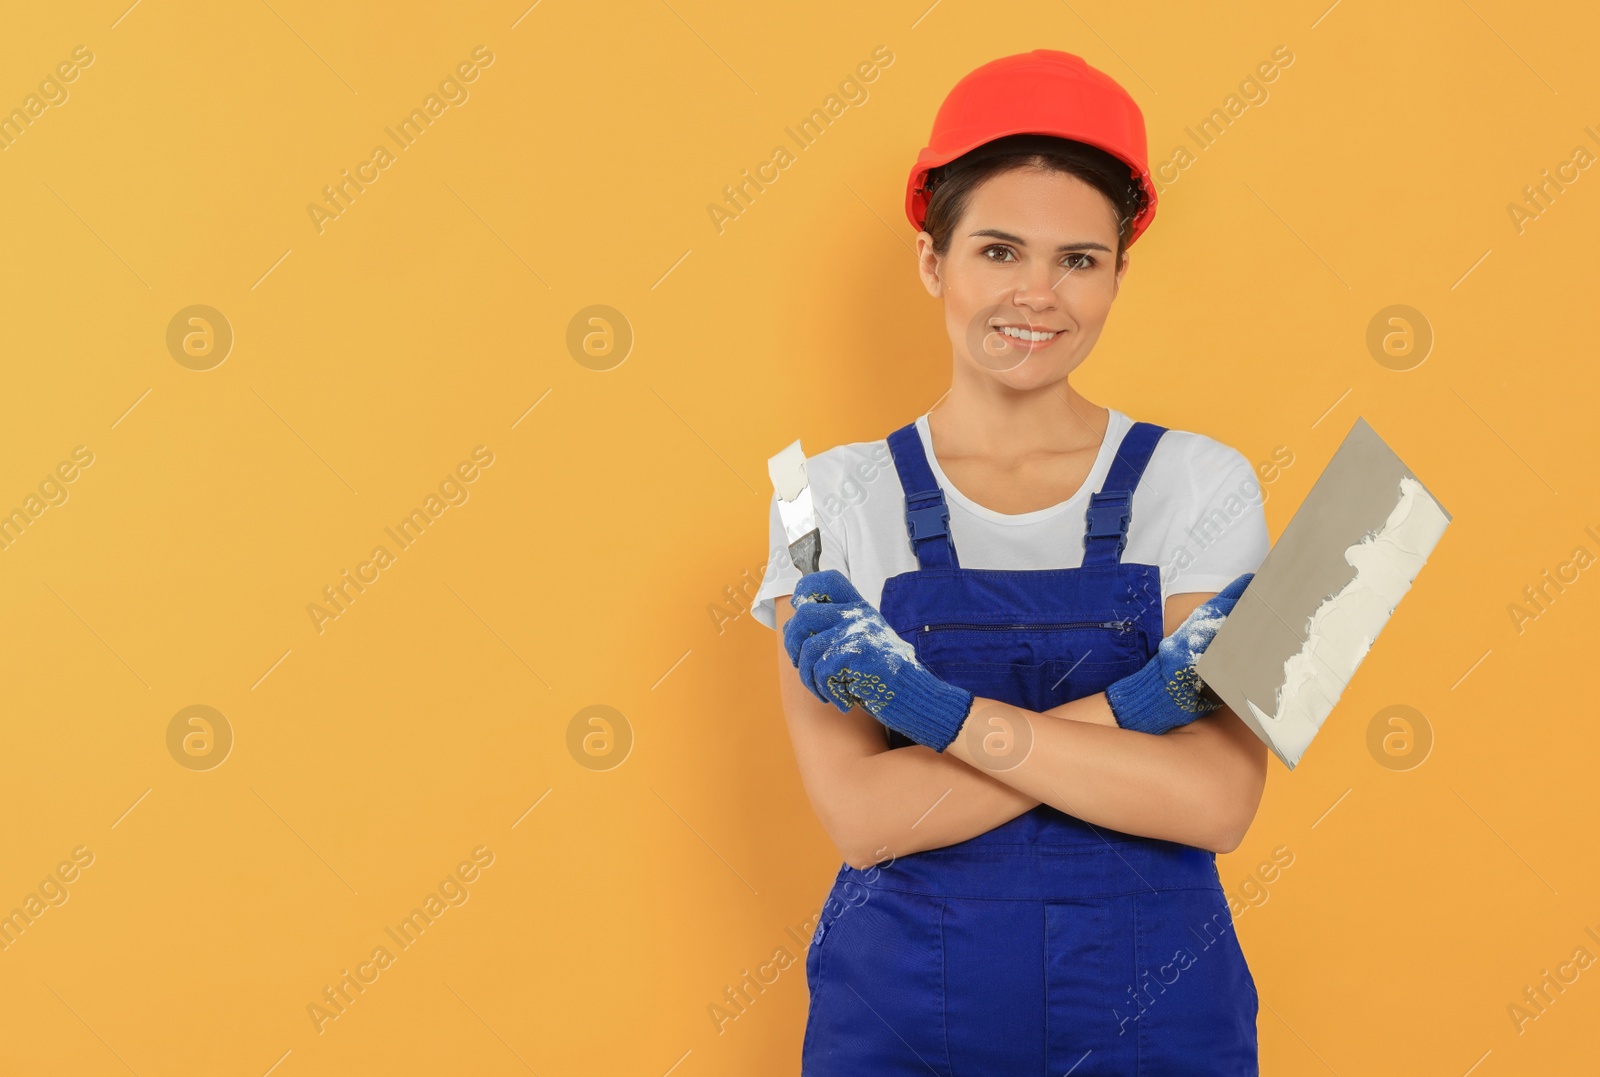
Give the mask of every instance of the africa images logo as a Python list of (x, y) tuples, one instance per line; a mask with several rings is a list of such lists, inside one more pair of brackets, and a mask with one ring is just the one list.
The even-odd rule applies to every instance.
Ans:
[[(386, 526), (384, 530), (400, 552), (410, 549), (449, 507), (464, 505), (470, 497), (468, 486), (496, 461), (494, 454), (486, 445), (479, 445), (472, 452), (470, 460), (461, 461), (437, 486), (437, 493), (430, 493), (419, 507), (415, 507), (392, 528)], [(341, 617), (360, 595), (379, 580), (383, 571), (397, 563), (397, 554), (381, 543), (373, 547), (370, 558), (357, 564), (354, 570), (346, 569), (335, 583), (324, 587), (323, 598), (326, 604), (307, 603), (307, 612), (319, 636), (325, 631), (326, 624)]]
[(383, 128), (396, 149), (392, 150), (381, 143), (374, 147), (369, 156), (355, 164), (353, 176), (350, 169), (342, 169), (339, 180), (323, 188), (324, 203), (308, 203), (306, 208), (312, 225), (319, 235), (323, 233), (328, 222), (339, 218), (352, 207), (357, 196), (374, 183), (399, 159), (395, 154), (411, 148), (432, 125), (450, 109), (462, 107), (471, 97), (466, 84), (476, 81), (484, 70), (495, 62), (496, 56), (485, 46), (479, 46), (471, 54), (471, 60), (459, 63), (437, 86), (437, 92), (429, 93), (421, 104), (393, 127)]

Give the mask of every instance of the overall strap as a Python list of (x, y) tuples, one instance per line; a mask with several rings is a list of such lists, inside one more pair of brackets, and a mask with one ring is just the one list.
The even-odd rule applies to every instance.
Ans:
[(920, 569), (960, 566), (949, 530), (949, 515), (944, 495), (929, 466), (915, 421), (888, 435), (887, 441), (905, 496), (905, 515), (908, 534)]
[(1124, 436), (1100, 491), (1092, 494), (1086, 516), (1084, 564), (1118, 564), (1127, 539), (1133, 492), (1138, 485), (1156, 444), (1166, 428), (1147, 422), (1135, 422)]

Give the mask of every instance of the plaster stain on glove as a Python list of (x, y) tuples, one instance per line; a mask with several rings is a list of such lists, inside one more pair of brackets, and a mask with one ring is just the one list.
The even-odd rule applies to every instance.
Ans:
[(842, 614), (846, 627), (832, 649), (845, 654), (861, 654), (865, 648), (873, 648), (884, 652), (891, 673), (897, 672), (903, 664), (919, 667), (913, 647), (887, 628), (881, 617), (874, 617), (866, 610), (850, 610)]
[(1220, 614), (1212, 617), (1189, 617), (1174, 633), (1173, 639), (1185, 649), (1184, 663), (1192, 665), (1209, 644), (1227, 616)]

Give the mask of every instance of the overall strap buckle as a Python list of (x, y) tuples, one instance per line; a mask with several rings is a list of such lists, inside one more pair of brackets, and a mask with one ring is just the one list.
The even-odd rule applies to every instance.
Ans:
[(905, 512), (906, 524), (912, 547), (920, 568), (954, 568), (959, 566), (952, 535), (949, 529), (949, 514), (943, 491), (936, 488), (907, 495)]
[(1135, 422), (1124, 435), (1100, 491), (1092, 493), (1086, 518), (1084, 565), (1119, 563), (1127, 543), (1133, 495), (1158, 443), (1166, 428), (1147, 422)]
[(905, 516), (909, 537), (913, 543), (949, 535), (949, 513), (942, 489), (935, 489), (907, 495)]
[(949, 529), (949, 513), (944, 494), (930, 468), (916, 423), (912, 422), (891, 433), (887, 441), (905, 498), (905, 514), (907, 530), (919, 568), (960, 568), (953, 537)]
[[(1091, 495), (1086, 522), (1084, 563), (1101, 559), (1118, 560), (1126, 545), (1128, 525), (1131, 519), (1131, 491), (1097, 492)], [(1092, 557), (1098, 550), (1100, 557)]]

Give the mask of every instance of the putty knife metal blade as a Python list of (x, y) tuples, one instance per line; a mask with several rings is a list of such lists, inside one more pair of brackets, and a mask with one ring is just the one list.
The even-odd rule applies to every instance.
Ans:
[(1291, 770), (1296, 766), (1452, 518), (1365, 420), (1359, 417), (1195, 666), (1203, 684), (1245, 722)]
[(799, 441), (797, 440), (769, 459), (768, 468), (778, 499), (778, 507), (788, 543), (791, 560), (804, 576), (817, 571), (820, 559), (820, 532), (816, 519), (806, 466), (806, 460)]

